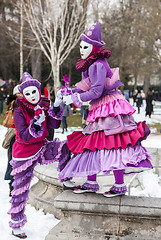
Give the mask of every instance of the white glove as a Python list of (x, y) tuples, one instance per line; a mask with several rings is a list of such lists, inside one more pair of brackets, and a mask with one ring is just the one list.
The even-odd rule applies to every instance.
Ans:
[(57, 93), (56, 98), (54, 103), (54, 107), (56, 107), (60, 106), (60, 103), (61, 105), (63, 98), (63, 96), (60, 89)]
[(63, 102), (67, 105), (71, 104), (72, 102), (73, 104), (73, 101), (71, 97), (71, 95), (66, 95), (68, 96), (63, 96)]
[(41, 123), (45, 121), (45, 114), (43, 110), (42, 113), (40, 116), (40, 117), (34, 124), (41, 126)]

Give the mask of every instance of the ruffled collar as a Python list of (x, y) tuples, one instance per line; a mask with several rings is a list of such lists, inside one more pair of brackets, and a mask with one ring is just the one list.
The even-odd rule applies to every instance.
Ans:
[(85, 59), (79, 59), (77, 63), (76, 64), (76, 68), (79, 72), (83, 72), (87, 70), (90, 66), (91, 65), (98, 59), (101, 58), (101, 59), (108, 58), (111, 56), (111, 52), (109, 50), (101, 49), (101, 50), (96, 52), (87, 58)]
[[(17, 105), (21, 107), (26, 110), (26, 111), (30, 113), (34, 113), (35, 110), (34, 109), (36, 105), (34, 105), (28, 102), (23, 98), (17, 98), (16, 101)], [(41, 98), (38, 104), (39, 106), (43, 107), (44, 111), (48, 111), (50, 104), (50, 102), (48, 98), (46, 97), (41, 97)]]

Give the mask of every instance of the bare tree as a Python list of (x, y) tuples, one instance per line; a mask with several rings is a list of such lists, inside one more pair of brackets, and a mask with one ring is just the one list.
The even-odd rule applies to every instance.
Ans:
[(26, 16), (26, 20), (30, 26), (33, 33), (42, 51), (50, 63), (51, 67), (51, 72), (53, 76), (54, 80), (54, 86), (56, 90), (60, 85), (59, 73), (59, 69), (62, 64), (67, 57), (80, 39), (80, 35), (84, 29), (85, 22), (86, 18), (86, 14), (88, 2), (87, 0), (78, 0), (74, 1), (70, 0), (59, 0), (61, 1), (53, 0), (43, 0), (45, 1), (37, 0), (28, 0), (24, 1), (20, 0), (21, 1), (17, 1), (18, 7), (20, 4), (20, 2), (23, 2), (24, 11)]
[(20, 79), (22, 78), (23, 72), (23, 21), (24, 23), (23, 18), (23, 5), (21, 1), (20, 10)]
[(138, 79), (140, 75), (144, 77), (145, 83), (149, 84), (148, 76), (149, 76), (153, 73), (155, 69), (159, 68), (160, 64), (161, 50), (161, 41), (160, 30), (161, 24), (160, 20), (161, 6), (160, 0), (148, 1), (150, 0), (121, 0), (115, 1), (115, 5), (117, 1), (117, 6), (112, 6), (112, 1), (109, 0), (106, 6), (102, 10), (102, 16), (100, 20), (102, 23), (102, 33), (103, 39), (106, 43), (107, 48), (111, 49), (111, 57), (109, 60), (111, 66), (119, 66), (121, 71), (121, 79), (124, 83), (126, 85), (131, 76), (132, 76), (135, 81), (134, 87), (136, 88)]

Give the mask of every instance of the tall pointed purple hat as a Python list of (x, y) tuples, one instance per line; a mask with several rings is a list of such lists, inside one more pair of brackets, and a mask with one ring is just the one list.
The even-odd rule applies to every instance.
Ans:
[(35, 86), (40, 90), (41, 83), (37, 80), (32, 78), (32, 77), (29, 73), (25, 72), (24, 71), (22, 78), (22, 82), (18, 88), (21, 94), (25, 88), (31, 86)]
[(97, 23), (93, 24), (91, 28), (84, 34), (81, 34), (81, 40), (93, 45), (94, 45), (101, 48), (101, 47), (105, 45), (105, 42), (103, 41), (101, 41), (101, 30), (100, 25), (97, 21)]

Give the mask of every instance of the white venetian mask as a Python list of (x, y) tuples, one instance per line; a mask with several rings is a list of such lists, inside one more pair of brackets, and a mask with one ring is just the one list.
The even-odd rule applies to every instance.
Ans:
[(37, 87), (35, 86), (28, 86), (30, 87), (26, 87), (23, 91), (23, 94), (27, 101), (31, 103), (32, 104), (37, 104), (39, 102), (40, 98), (40, 93)]
[(86, 59), (90, 54), (92, 52), (93, 46), (93, 45), (88, 43), (84, 41), (81, 41), (80, 46), (80, 51), (81, 57), (82, 59)]

